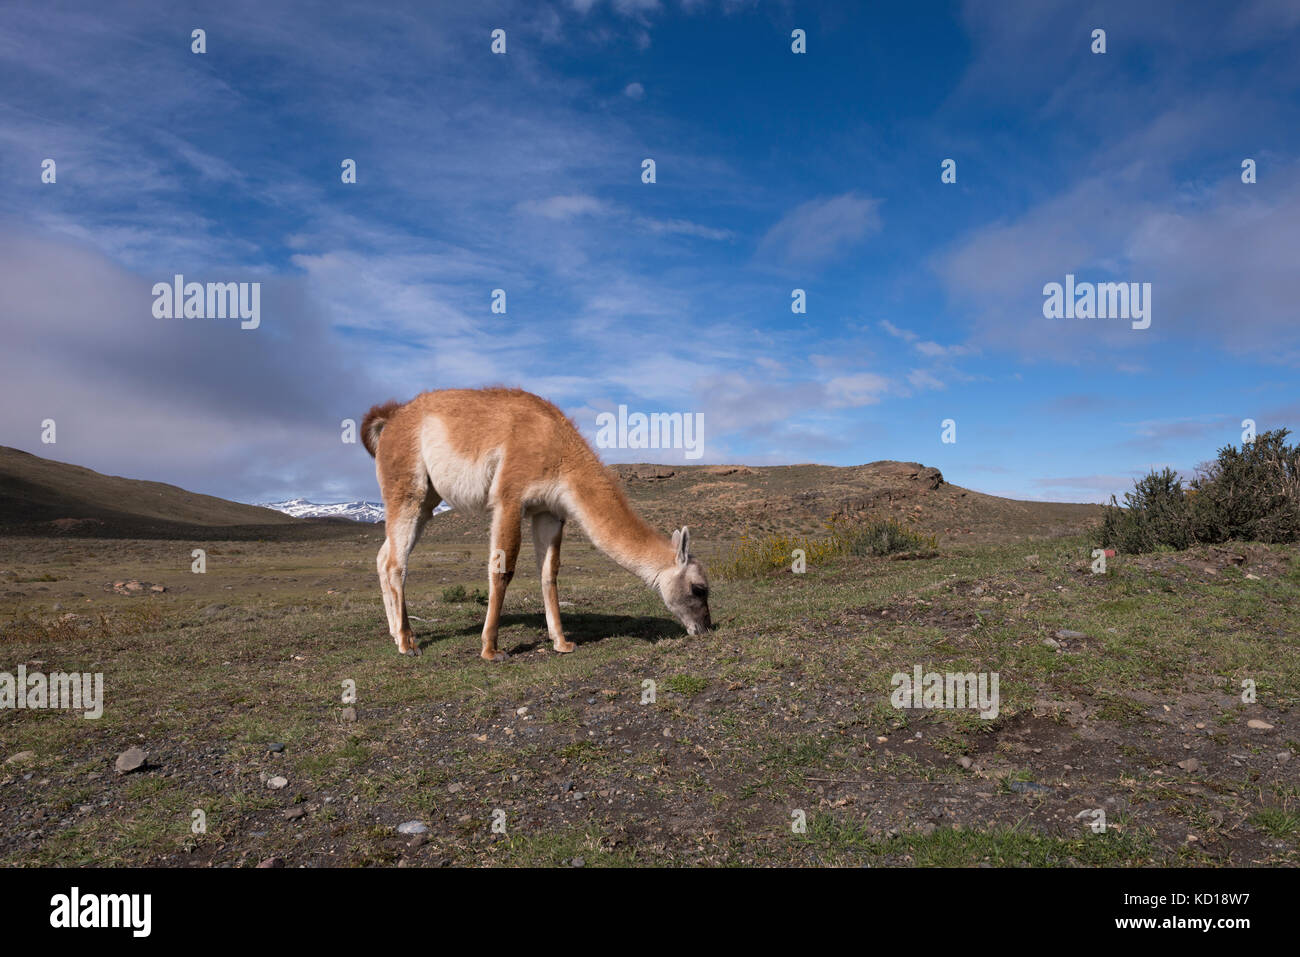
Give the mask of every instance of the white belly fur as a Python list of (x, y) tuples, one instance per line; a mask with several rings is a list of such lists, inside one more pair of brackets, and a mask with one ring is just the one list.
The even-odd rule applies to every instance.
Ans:
[(466, 458), (455, 451), (447, 440), (445, 428), (437, 418), (429, 416), (422, 422), (419, 436), (420, 454), (434, 489), (441, 498), (455, 510), (463, 512), (485, 512), (491, 507), (492, 489), (501, 457), (500, 450), (495, 450), (477, 460)]

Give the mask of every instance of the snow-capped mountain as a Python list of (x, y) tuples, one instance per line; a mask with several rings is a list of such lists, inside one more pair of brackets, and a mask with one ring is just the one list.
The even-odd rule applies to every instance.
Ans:
[(382, 522), (384, 518), (384, 507), (382, 503), (362, 501), (324, 504), (314, 503), (302, 498), (297, 498), (281, 502), (256, 503), (262, 507), (269, 508), (299, 518), (337, 517), (372, 523)]
[[(342, 503), (321, 504), (299, 498), (281, 502), (256, 504), (299, 518), (340, 517), (362, 522), (375, 523), (384, 521), (385, 514), (383, 503), (362, 501)], [(445, 503), (441, 503), (434, 511), (435, 515), (450, 509)]]

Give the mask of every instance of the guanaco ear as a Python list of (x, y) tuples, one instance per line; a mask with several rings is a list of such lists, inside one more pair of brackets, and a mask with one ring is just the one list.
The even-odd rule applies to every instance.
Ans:
[(685, 565), (689, 559), (689, 531), (688, 527), (684, 526), (679, 530), (675, 530), (672, 539), (673, 546), (676, 553), (676, 561), (678, 565)]

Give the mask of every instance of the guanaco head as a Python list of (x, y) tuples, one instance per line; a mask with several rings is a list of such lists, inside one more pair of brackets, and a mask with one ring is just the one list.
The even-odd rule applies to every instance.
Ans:
[(703, 567), (689, 553), (689, 531), (687, 526), (673, 532), (672, 543), (676, 557), (674, 566), (658, 578), (658, 587), (667, 608), (681, 621), (690, 635), (700, 634), (711, 629), (712, 625), (708, 600), (709, 588)]

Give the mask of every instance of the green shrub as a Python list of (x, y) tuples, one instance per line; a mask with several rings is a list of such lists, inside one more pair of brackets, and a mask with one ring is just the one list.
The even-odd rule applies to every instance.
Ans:
[(1194, 542), (1190, 501), (1183, 488), (1181, 481), (1171, 469), (1166, 468), (1160, 472), (1152, 472), (1136, 482), (1134, 492), (1125, 493), (1125, 507), (1121, 509), (1113, 496), (1105, 511), (1102, 533), (1102, 545), (1123, 552), (1136, 554), (1151, 551), (1162, 545), (1178, 549), (1188, 548)]
[(462, 584), (444, 588), (442, 595), (442, 601), (448, 603), (456, 603), (475, 602), (481, 605), (487, 604), (489, 594), (478, 588), (469, 593)]
[(1192, 522), (1197, 539), (1207, 542), (1220, 542), (1234, 539), (1272, 543), (1300, 541), (1300, 447), (1285, 445), (1288, 430), (1280, 429), (1261, 434), (1240, 449), (1230, 446), (1220, 450), (1216, 461), (1204, 467), (1192, 483)]
[(1300, 448), (1285, 445), (1288, 430), (1281, 429), (1260, 434), (1254, 442), (1220, 449), (1216, 461), (1202, 467), (1186, 489), (1171, 469), (1150, 473), (1135, 484), (1135, 491), (1125, 494), (1125, 507), (1120, 507), (1113, 495), (1105, 511), (1101, 535), (1103, 546), (1130, 553), (1150, 552), (1159, 548), (1184, 549), (1196, 543), (1214, 544), (1232, 540), (1278, 543), (1300, 541)]
[(937, 548), (937, 537), (920, 534), (892, 518), (869, 520), (854, 524), (846, 524), (837, 530), (842, 539), (844, 552), (856, 556), (883, 556), (914, 551), (928, 551)]

